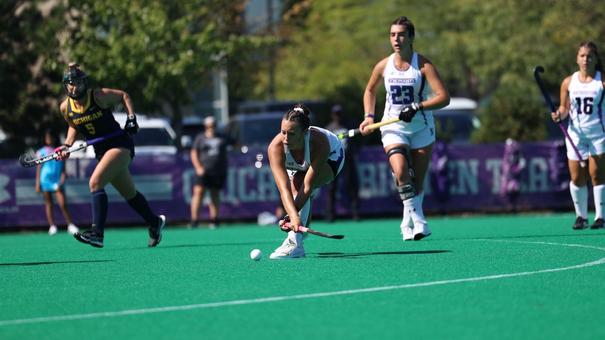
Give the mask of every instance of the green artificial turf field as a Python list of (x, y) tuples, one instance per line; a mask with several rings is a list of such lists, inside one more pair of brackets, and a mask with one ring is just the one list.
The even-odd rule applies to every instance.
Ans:
[[(0, 233), (0, 339), (242, 339), (563, 339), (605, 339), (605, 230), (571, 230), (572, 214), (430, 217), (433, 236), (418, 242), (403, 242), (399, 233), (399, 219), (339, 221), (330, 225), (319, 220), (312, 226), (318, 230), (347, 235), (343, 240), (332, 240), (309, 235), (305, 242), (307, 259), (282, 261), (268, 260), (269, 253), (280, 244), (285, 235), (276, 228), (242, 224), (230, 225), (214, 230), (171, 228), (169, 222), (162, 243), (155, 249), (146, 248), (147, 232), (144, 228), (107, 229), (104, 249), (98, 249), (79, 243), (64, 232), (51, 238), (45, 233)], [(263, 257), (257, 263), (247, 255), (254, 248), (262, 249)]]

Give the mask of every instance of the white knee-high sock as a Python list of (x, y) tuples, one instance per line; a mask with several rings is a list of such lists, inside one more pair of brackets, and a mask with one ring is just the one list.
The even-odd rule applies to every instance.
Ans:
[[(402, 227), (407, 227), (405, 226), (412, 228), (414, 227), (413, 220), (410, 213), (410, 209), (406, 209), (405, 207), (405, 203), (404, 201), (403, 218), (402, 223)], [(424, 193), (424, 191), (417, 195), (417, 197), (419, 197), (421, 207), (423, 205)]]
[[(301, 224), (306, 227), (308, 227), (310, 221), (312, 201), (316, 193), (315, 189), (299, 211), (299, 216), (301, 220)], [(288, 239), (294, 241), (298, 246), (302, 246), (304, 237), (307, 234), (300, 233), (296, 233), (292, 231), (288, 231)]]
[(576, 215), (581, 217), (585, 219), (587, 218), (588, 202), (588, 193), (587, 186), (580, 187), (576, 186), (573, 182), (570, 182), (570, 191), (575, 211)]
[(404, 208), (410, 216), (414, 226), (422, 225), (426, 225), (427, 223), (426, 219), (424, 215), (422, 205), (423, 199), (423, 195), (417, 195), (412, 198), (404, 201)]
[(595, 215), (595, 220), (599, 218), (603, 218), (603, 213), (605, 201), (605, 185), (598, 185), (593, 187), (593, 192), (596, 216)]
[(304, 233), (297, 233), (293, 231), (289, 231), (288, 234), (287, 239), (289, 239), (293, 241), (296, 245), (300, 247), (303, 246)]

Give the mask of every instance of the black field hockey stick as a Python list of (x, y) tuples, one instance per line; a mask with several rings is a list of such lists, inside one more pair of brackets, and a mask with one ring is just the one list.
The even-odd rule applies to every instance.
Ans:
[[(299, 232), (312, 234), (318, 236), (326, 238), (335, 239), (343, 239), (345, 235), (336, 235), (323, 232), (312, 229), (307, 227), (301, 226), (298, 227)], [(287, 232), (290, 230), (290, 224), (289, 219), (287, 216), (283, 219), (287, 221), (282, 224), (281, 223), (283, 222), (280, 222), (280, 227), (282, 231)]]
[(323, 232), (314, 230), (310, 228), (301, 226), (297, 229), (303, 233), (307, 233), (326, 238), (335, 239), (343, 239), (345, 235), (336, 235)]
[[(392, 118), (388, 120), (372, 124), (366, 126), (365, 129), (368, 130), (372, 131), (381, 127), (387, 125), (401, 121), (398, 117), (396, 118)], [(355, 129), (351, 129), (345, 132), (340, 133), (337, 135), (339, 139), (351, 138), (357, 136), (361, 134), (361, 132), (359, 128)]]
[[(36, 158), (36, 154), (32, 152), (26, 153), (20, 156), (19, 159), (21, 166), (26, 167), (31, 167), (42, 164), (49, 161), (54, 160), (58, 160), (60, 157), (60, 152), (57, 151), (51, 154), (47, 155), (43, 157)], [(107, 135), (85, 141), (78, 141), (76, 142), (66, 150), (69, 154), (77, 151), (82, 150), (91, 145), (101, 142), (119, 135), (123, 134), (125, 132), (122, 130), (118, 130)]]
[[(544, 68), (541, 66), (536, 66), (534, 70), (534, 77), (543, 96), (546, 104), (551, 111), (552, 112), (556, 112), (556, 109), (548, 93), (546, 92), (544, 84), (540, 76), (540, 74), (544, 72)], [(580, 161), (580, 167), (586, 167), (586, 163), (583, 159), (578, 150), (576, 145), (572, 140), (567, 131), (567, 130), (560, 120), (557, 124), (564, 135), (572, 147), (575, 154)]]

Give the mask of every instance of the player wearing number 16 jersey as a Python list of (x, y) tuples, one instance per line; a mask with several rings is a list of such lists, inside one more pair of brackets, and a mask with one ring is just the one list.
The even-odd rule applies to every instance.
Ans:
[(407, 17), (399, 17), (390, 24), (390, 40), (394, 53), (380, 61), (375, 66), (365, 89), (364, 98), (365, 117), (359, 127), (363, 135), (371, 133), (364, 128), (374, 122), (374, 112), (376, 100), (376, 88), (383, 78), (387, 97), (382, 120), (398, 117), (403, 121), (394, 124), (386, 125), (381, 128), (383, 146), (389, 161), (400, 197), (404, 205), (401, 229), (404, 240), (419, 240), (432, 234), (422, 211), (423, 185), (430, 160), (435, 137), (434, 123), (431, 111), (448, 105), (450, 97), (434, 65), (424, 56), (415, 52), (412, 45), (415, 37), (415, 27)]
[(603, 91), (604, 87), (602, 71), (603, 71), (596, 44), (590, 41), (581, 43), (577, 52), (576, 60), (579, 70), (564, 79), (560, 89), (560, 105), (557, 111), (551, 113), (552, 119), (556, 122), (569, 117), (568, 132), (583, 159), (588, 159), (588, 169), (580, 167), (580, 162), (568, 141), (566, 140), (568, 163), (571, 177), (570, 190), (576, 214), (576, 220), (572, 229), (584, 229), (588, 227), (587, 218), (587, 205), (588, 197), (587, 184), (589, 177), (592, 181), (595, 207), (595, 221), (590, 228), (597, 229), (604, 227), (605, 181), (605, 126), (603, 120)]

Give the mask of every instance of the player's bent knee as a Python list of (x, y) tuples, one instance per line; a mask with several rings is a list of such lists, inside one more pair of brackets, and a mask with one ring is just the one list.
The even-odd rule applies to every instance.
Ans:
[(409, 162), (409, 157), (407, 148), (403, 146), (396, 146), (392, 148), (387, 152), (387, 158), (389, 158), (394, 155), (396, 154), (400, 154), (404, 156), (407, 162), (408, 160)]
[(97, 180), (93, 178), (92, 177), (89, 181), (89, 188), (90, 192), (94, 192), (99, 190), (103, 188), (100, 181)]

